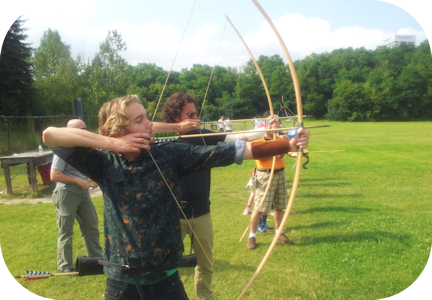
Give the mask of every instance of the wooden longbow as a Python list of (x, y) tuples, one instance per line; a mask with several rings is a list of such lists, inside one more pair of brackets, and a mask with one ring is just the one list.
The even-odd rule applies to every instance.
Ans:
[[(274, 248), (280, 236), (285, 225), (295, 198), (297, 190), (300, 177), (301, 169), (300, 167), (297, 167), (290, 197), (288, 204), (278, 231), (275, 235), (271, 244), (267, 252), (250, 280), (241, 293), (238, 299), (241, 299), (246, 292), (252, 284), (262, 269)], [(300, 87), (294, 65), (292, 61), (286, 46), (283, 40), (278, 31), (271, 20), (267, 14), (261, 6), (256, 0), (252, 0), (252, 1), (260, 11), (269, 24), (276, 35), (282, 47), (288, 63), (294, 84), (296, 99), (297, 106), (298, 124), (298, 128), (302, 128), (304, 126), (303, 121), (303, 112), (301, 96), (300, 91)], [(297, 162), (297, 166), (300, 166), (302, 161), (303, 153), (302, 149), (298, 148)]]
[[(226, 17), (228, 21), (232, 26), (235, 31), (243, 43), (247, 50), (253, 62), (256, 67), (264, 87), (269, 105), (270, 113), (270, 115), (271, 120), (274, 116), (274, 112), (272, 103), (269, 91), (265, 80), (262, 72), (259, 66), (249, 48), (236, 28), (227, 15)], [(261, 201), (260, 204), (256, 210), (260, 211), (259, 210), (262, 206), (267, 195), (273, 179), (276, 160), (276, 156), (273, 156), (272, 165), (268, 183)], [(252, 220), (251, 220), (245, 231), (239, 241), (240, 243), (249, 229), (252, 223)], [(276, 134), (273, 134), (273, 140), (276, 140)]]

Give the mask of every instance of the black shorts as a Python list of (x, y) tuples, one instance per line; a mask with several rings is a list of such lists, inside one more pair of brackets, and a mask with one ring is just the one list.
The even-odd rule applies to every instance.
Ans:
[[(177, 272), (172, 275), (152, 285), (141, 285), (144, 295), (144, 300), (187, 300), (189, 299), (186, 293), (183, 285), (180, 279), (178, 272)], [(135, 284), (125, 283), (125, 282), (108, 279), (107, 282), (107, 286), (105, 294), (105, 299), (110, 300), (139, 300), (141, 299)]]

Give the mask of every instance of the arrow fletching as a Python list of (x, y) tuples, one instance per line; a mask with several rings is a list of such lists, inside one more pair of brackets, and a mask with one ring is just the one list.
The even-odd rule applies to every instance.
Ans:
[(41, 279), (45, 279), (51, 277), (49, 276), (53, 276), (48, 272), (44, 271), (33, 271), (25, 270), (25, 273), (28, 275), (21, 276), (17, 276), (14, 278), (26, 278), (25, 282), (26, 281)]

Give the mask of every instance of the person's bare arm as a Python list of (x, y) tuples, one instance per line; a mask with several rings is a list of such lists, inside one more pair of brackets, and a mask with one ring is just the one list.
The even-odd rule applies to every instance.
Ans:
[(200, 120), (196, 119), (186, 119), (179, 123), (169, 123), (153, 122), (153, 126), (152, 129), (154, 133), (172, 133), (185, 134), (190, 131), (200, 128), (201, 124)]
[(43, 141), (49, 148), (61, 148), (84, 147), (91, 147), (109, 150), (120, 153), (139, 152), (143, 149), (149, 150), (150, 148), (149, 134), (145, 133), (136, 133), (123, 136), (118, 138), (102, 136), (89, 131), (73, 128), (64, 128), (48, 127), (43, 133)]
[(237, 136), (239, 140), (248, 141), (249, 140), (247, 136), (244, 134), (241, 134), (237, 135)]
[(65, 174), (60, 170), (55, 169), (51, 168), (50, 175), (51, 181), (55, 182), (59, 182), (65, 184), (77, 184), (81, 186), (83, 190), (85, 190), (89, 189), (90, 185), (89, 181), (78, 177), (69, 176)]

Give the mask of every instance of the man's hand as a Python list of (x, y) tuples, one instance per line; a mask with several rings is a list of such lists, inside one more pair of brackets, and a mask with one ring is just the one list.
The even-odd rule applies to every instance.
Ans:
[(77, 181), (76, 183), (81, 186), (83, 190), (88, 190), (90, 187), (90, 182), (87, 180), (86, 180), (76, 177)]
[(272, 129), (276, 129), (281, 127), (281, 126), (280, 122), (278, 118), (274, 118), (270, 120), (269, 123), (269, 128)]
[(304, 149), (308, 147), (309, 137), (310, 131), (306, 129), (302, 128), (301, 128), (299, 129), (298, 129), (295, 135), (290, 141), (291, 148), (291, 152), (295, 152), (297, 151), (297, 147), (299, 147), (302, 149)]
[(179, 128), (178, 133), (180, 135), (185, 134), (190, 131), (197, 129), (201, 127), (201, 121), (197, 119), (186, 119), (178, 123)]
[(99, 187), (99, 186), (95, 181), (91, 180), (90, 181), (92, 184), (92, 189), (95, 189)]
[(150, 135), (146, 133), (134, 133), (130, 134), (117, 138), (111, 138), (108, 149), (114, 152), (119, 153), (137, 153), (141, 151), (141, 149), (150, 150)]

